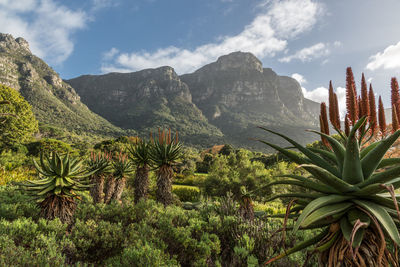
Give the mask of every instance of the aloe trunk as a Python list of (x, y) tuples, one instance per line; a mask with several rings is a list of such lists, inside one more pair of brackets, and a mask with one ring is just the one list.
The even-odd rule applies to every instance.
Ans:
[(138, 166), (136, 170), (136, 175), (134, 181), (134, 203), (138, 203), (141, 198), (146, 199), (147, 197), (148, 190), (149, 186), (149, 167), (146, 163), (144, 166), (140, 167)]
[(74, 213), (77, 205), (73, 197), (66, 197), (54, 195), (50, 195), (42, 202), (39, 205), (41, 209), (40, 215), (48, 220), (52, 220), (56, 218), (59, 218), (61, 222), (69, 224), (72, 222)]
[(121, 197), (126, 184), (126, 178), (124, 177), (122, 177), (116, 180), (116, 184), (114, 193), (112, 197), (112, 199), (119, 201), (121, 200)]
[(105, 196), (104, 203), (109, 204), (111, 200), (115, 190), (116, 184), (116, 180), (114, 176), (109, 176), (107, 181), (106, 190)]
[(156, 194), (157, 200), (166, 206), (171, 204), (172, 202), (172, 186), (173, 170), (171, 166), (167, 165), (162, 165), (157, 172), (157, 189)]
[(104, 199), (104, 176), (102, 175), (94, 175), (92, 178), (91, 183), (92, 181), (93, 186), (90, 190), (90, 191), (93, 201), (94, 204), (99, 203), (103, 203)]
[[(363, 267), (374, 266), (389, 266), (390, 258), (391, 257), (387, 251), (381, 250), (382, 244), (379, 243), (378, 230), (374, 229), (375, 230), (367, 229), (364, 233), (364, 229), (361, 229), (363, 234), (363, 240), (359, 248), (355, 249), (350, 247), (350, 243), (342, 234), (338, 234), (338, 236), (333, 243), (332, 247), (322, 252), (319, 256), (319, 266), (340, 266), (353, 267), (359, 266)], [(380, 257), (380, 252), (382, 253)]]

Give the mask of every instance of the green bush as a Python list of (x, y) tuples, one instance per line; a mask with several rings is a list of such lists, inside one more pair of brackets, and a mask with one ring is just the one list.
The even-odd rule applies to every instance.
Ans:
[(83, 261), (93, 263), (102, 263), (104, 260), (117, 254), (121, 251), (124, 243), (124, 232), (121, 224), (112, 223), (104, 221), (95, 222), (94, 220), (81, 221), (77, 219), (68, 238), (74, 243), (74, 247), (70, 253), (72, 253), (74, 261)]
[(185, 202), (196, 202), (200, 200), (201, 193), (199, 188), (194, 186), (178, 185), (173, 185), (172, 192), (177, 195), (180, 201)]
[(43, 138), (41, 140), (27, 144), (27, 147), (30, 155), (37, 156), (42, 152), (47, 153), (53, 152), (53, 151), (58, 153), (61, 154), (69, 152), (73, 152), (73, 151), (72, 147), (68, 144), (58, 140), (49, 138)]
[(179, 266), (178, 262), (174, 259), (170, 259), (170, 257), (161, 249), (157, 248), (157, 246), (151, 243), (141, 240), (137, 240), (132, 244), (125, 248), (120, 255), (111, 258), (106, 261), (104, 265), (111, 266), (135, 266), (139, 267), (144, 266), (164, 267), (171, 266)]

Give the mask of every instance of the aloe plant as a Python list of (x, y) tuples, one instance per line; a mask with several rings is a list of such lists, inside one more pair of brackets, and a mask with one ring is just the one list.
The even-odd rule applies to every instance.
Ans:
[(131, 174), (133, 171), (133, 166), (132, 162), (128, 160), (128, 156), (127, 155), (120, 152), (119, 154), (114, 161), (112, 165), (114, 170), (113, 176), (115, 177), (116, 181), (115, 191), (114, 192), (112, 196), (112, 199), (119, 201), (120, 201), (122, 194), (126, 184), (126, 180), (127, 176)]
[(171, 204), (173, 199), (172, 196), (172, 180), (174, 175), (173, 166), (178, 162), (182, 155), (182, 146), (178, 139), (178, 135), (176, 132), (174, 140), (172, 140), (171, 135), (171, 130), (167, 133), (164, 131), (159, 131), (158, 139), (153, 140), (149, 156), (153, 166), (157, 168), (157, 185), (156, 196), (157, 200), (165, 205)]
[(82, 192), (87, 190), (92, 186), (87, 184), (87, 178), (98, 170), (89, 171), (83, 166), (83, 162), (67, 154), (62, 157), (53, 151), (50, 155), (41, 154), (39, 163), (33, 160), (34, 165), (41, 179), (29, 181), (20, 185), (30, 195), (34, 198), (41, 209), (41, 216), (50, 219), (58, 218), (65, 223), (70, 223), (76, 208), (76, 202)]
[[(393, 254), (386, 245), (391, 242), (396, 246), (400, 246), (400, 235), (397, 227), (400, 226), (400, 214), (395, 190), (400, 187), (400, 158), (383, 158), (400, 135), (400, 130), (396, 131), (390, 135), (385, 137), (386, 132), (382, 132), (382, 139), (378, 140), (375, 135), (375, 131), (369, 129), (376, 126), (376, 119), (368, 123), (368, 114), (361, 109), (355, 112), (363, 116), (359, 120), (347, 122), (348, 134), (344, 133), (335, 127), (340, 137), (340, 141), (323, 132), (311, 131), (321, 136), (326, 142), (325, 148), (321, 149), (305, 147), (286, 136), (268, 129), (259, 127), (265, 131), (281, 137), (290, 143), (297, 151), (280, 147), (266, 141), (260, 141), (282, 153), (308, 172), (310, 176), (284, 175), (282, 180), (271, 183), (270, 186), (288, 184), (299, 186), (308, 189), (307, 193), (297, 193), (277, 195), (270, 199), (293, 197), (295, 205), (289, 206), (289, 213), (284, 216), (294, 219), (293, 232), (304, 229), (321, 229), (321, 233), (309, 240), (303, 242), (266, 262), (270, 263), (292, 253), (308, 248), (315, 253), (319, 253), (321, 266), (390, 266), (398, 266), (397, 251)], [(350, 78), (349, 97), (354, 97), (354, 89)], [(349, 99), (350, 113), (355, 110), (354, 100)], [(357, 118), (355, 114), (348, 114), (348, 118)], [(320, 118), (325, 123), (326, 118)], [(385, 125), (380, 129), (386, 129)]]
[(134, 202), (138, 203), (141, 198), (146, 199), (148, 191), (149, 185), (150, 158), (149, 152), (150, 154), (151, 143), (143, 140), (139, 140), (136, 144), (129, 147), (129, 157), (132, 162), (136, 165), (136, 171), (134, 181)]
[(91, 152), (90, 159), (86, 162), (90, 170), (98, 170), (90, 177), (92, 182), (93, 186), (90, 190), (91, 195), (94, 203), (103, 203), (104, 199), (104, 187), (105, 177), (112, 172), (111, 163), (112, 157), (111, 153), (100, 153)]

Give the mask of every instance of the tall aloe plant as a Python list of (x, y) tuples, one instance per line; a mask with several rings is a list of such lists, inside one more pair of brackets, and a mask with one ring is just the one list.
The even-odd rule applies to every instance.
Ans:
[(94, 169), (89, 171), (83, 166), (82, 161), (72, 157), (68, 154), (61, 157), (56, 152), (52, 152), (50, 156), (41, 154), (39, 164), (34, 160), (33, 162), (41, 178), (40, 180), (27, 181), (26, 183), (21, 184), (22, 188), (30, 195), (34, 197), (41, 210), (41, 215), (47, 219), (59, 218), (62, 222), (71, 223), (76, 206), (76, 201), (81, 193), (88, 190), (92, 186), (87, 184), (87, 178), (98, 170)]
[(111, 173), (112, 171), (111, 165), (112, 157), (111, 153), (108, 152), (100, 153), (91, 152), (90, 158), (87, 162), (88, 167), (92, 170), (98, 170), (90, 177), (92, 182), (93, 186), (90, 190), (91, 195), (94, 203), (103, 203), (104, 199), (104, 187), (105, 177)]
[(157, 200), (165, 205), (171, 204), (173, 199), (172, 196), (172, 182), (174, 174), (173, 167), (180, 159), (182, 155), (182, 146), (178, 139), (178, 135), (176, 132), (174, 140), (171, 137), (171, 130), (169, 130), (167, 134), (165, 131), (159, 131), (158, 138), (155, 140), (153, 140), (149, 156), (153, 166), (157, 169), (157, 185), (156, 196)]
[(120, 201), (124, 188), (125, 188), (127, 176), (131, 174), (133, 171), (133, 167), (132, 162), (128, 160), (128, 156), (127, 155), (120, 152), (114, 161), (112, 165), (114, 170), (113, 176), (115, 177), (116, 181), (115, 191), (114, 192), (112, 196), (112, 199), (119, 201)]
[[(349, 118), (355, 119), (357, 114), (363, 115), (358, 121), (349, 121), (354, 125), (345, 134), (333, 125), (340, 136), (340, 141), (323, 132), (311, 131), (321, 136), (326, 142), (325, 148), (321, 149), (305, 147), (286, 136), (265, 128), (259, 127), (268, 132), (281, 137), (290, 143), (297, 151), (280, 147), (266, 141), (260, 141), (282, 153), (308, 172), (310, 176), (284, 175), (282, 179), (269, 185), (276, 185), (289, 184), (298, 186), (308, 189), (312, 193), (301, 193), (283, 194), (275, 196), (271, 199), (290, 197), (294, 197), (295, 206), (289, 207), (289, 216), (295, 219), (293, 227), (294, 232), (305, 229), (321, 229), (320, 233), (311, 239), (303, 242), (266, 262), (270, 263), (300, 250), (312, 247), (311, 251), (319, 254), (321, 266), (390, 266), (399, 266), (396, 254), (389, 250), (387, 244), (391, 242), (395, 246), (400, 246), (400, 236), (397, 226), (400, 226), (400, 214), (395, 190), (400, 187), (400, 158), (383, 158), (400, 135), (400, 129), (387, 137), (383, 136), (381, 140), (374, 138), (375, 132), (370, 130), (371, 126), (376, 128), (376, 119), (368, 121), (368, 115), (362, 110), (355, 111), (354, 99), (348, 99), (349, 112), (356, 112), (356, 114), (347, 114)], [(355, 98), (351, 76), (348, 80), (348, 95)]]
[(146, 199), (147, 197), (149, 185), (150, 158), (150, 153), (151, 143), (144, 140), (139, 140), (136, 144), (129, 147), (129, 157), (132, 162), (136, 165), (136, 171), (134, 181), (134, 202), (138, 203), (141, 198)]

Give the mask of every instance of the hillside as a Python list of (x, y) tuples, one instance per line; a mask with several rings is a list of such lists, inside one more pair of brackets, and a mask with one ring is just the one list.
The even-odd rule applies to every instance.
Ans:
[(57, 73), (42, 60), (31, 53), (28, 43), (22, 38), (15, 38), (8, 34), (0, 34), (0, 83), (18, 90), (32, 106), (36, 117), (42, 125), (51, 125), (56, 127), (63, 131), (68, 135), (75, 135), (92, 137), (120, 135), (124, 133), (120, 128), (116, 127), (106, 120), (89, 110), (87, 106), (81, 102), (80, 98), (73, 88), (62, 80)]
[(188, 143), (206, 146), (213, 143), (222, 142), (222, 132), (210, 123), (192, 101), (192, 97), (187, 85), (183, 83), (171, 67), (161, 67), (156, 69), (149, 69), (131, 73), (112, 73), (104, 75), (87, 75), (66, 81), (76, 89), (83, 101), (92, 110), (116, 125), (125, 129), (134, 129), (146, 136), (151, 131), (156, 132), (159, 127), (164, 128), (169, 127), (179, 131), (181, 139)]
[(261, 63), (256, 57), (249, 53), (236, 52), (219, 58), (216, 62), (205, 66), (191, 74), (178, 76), (171, 67), (162, 67), (155, 69), (150, 69), (129, 73), (111, 73), (103, 75), (86, 75), (66, 81), (77, 91), (83, 102), (92, 110), (118, 126), (127, 129), (134, 129), (143, 134), (162, 126), (169, 126), (180, 131), (184, 141), (196, 145), (208, 146), (218, 143), (230, 143), (236, 146), (258, 149), (266, 149), (263, 145), (249, 139), (257, 137), (265, 137), (282, 144), (282, 140), (264, 133), (255, 126), (267, 126), (285, 133), (304, 144), (314, 141), (316, 137), (304, 131), (310, 128), (316, 128), (319, 105), (314, 102), (303, 97), (300, 86), (297, 81), (289, 77), (279, 76), (271, 69), (262, 67)]

